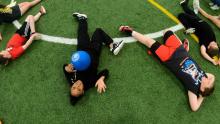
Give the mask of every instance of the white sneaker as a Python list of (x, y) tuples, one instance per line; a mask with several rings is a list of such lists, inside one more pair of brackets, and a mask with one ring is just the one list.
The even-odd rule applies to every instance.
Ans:
[(124, 44), (124, 43), (123, 39), (122, 41), (113, 43), (113, 47), (110, 49), (111, 53), (112, 51), (114, 55), (117, 55), (122, 48)]
[(218, 5), (214, 5), (210, 7), (212, 10), (219, 10), (219, 6)]
[(181, 2), (180, 0), (180, 5), (184, 4), (186, 1), (187, 0), (182, 0)]
[(185, 34), (191, 34), (195, 32), (195, 28), (187, 28), (189, 29), (185, 30)]
[(211, 2), (210, 1), (209, 6), (213, 6), (214, 4), (215, 3)]
[(83, 19), (87, 19), (87, 15), (86, 14), (82, 14), (77, 12), (76, 12), (71, 15), (79, 20)]
[(193, 0), (193, 6), (195, 15), (196, 13), (197, 15), (200, 7), (199, 2), (199, 1), (200, 0)]

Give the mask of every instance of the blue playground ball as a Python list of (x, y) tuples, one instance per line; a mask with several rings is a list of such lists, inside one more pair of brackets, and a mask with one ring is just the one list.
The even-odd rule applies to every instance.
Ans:
[(71, 62), (76, 70), (83, 71), (87, 69), (90, 65), (91, 64), (91, 60), (90, 56), (87, 52), (83, 51), (77, 51), (73, 53), (71, 58)]

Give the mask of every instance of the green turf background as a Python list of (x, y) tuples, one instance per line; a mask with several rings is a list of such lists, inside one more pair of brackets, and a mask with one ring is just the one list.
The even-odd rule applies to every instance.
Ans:
[[(195, 113), (191, 112), (186, 94), (182, 85), (171, 72), (170, 72), (153, 57), (146, 54), (146, 48), (138, 43), (126, 44), (121, 53), (117, 56), (113, 56), (106, 47), (103, 47), (100, 64), (100, 69), (107, 68), (110, 70), (110, 77), (106, 80), (107, 86), (107, 92), (101, 95), (97, 93), (95, 88), (90, 89), (80, 101), (73, 107), (69, 101), (69, 87), (64, 77), (62, 70), (63, 63), (69, 62), (71, 53), (75, 50), (76, 46), (50, 43), (43, 41), (35, 41), (22, 57), (11, 63), (6, 67), (1, 67), (0, 76), (0, 118), (4, 118), (5, 124), (137, 124), (158, 123), (163, 124), (174, 123), (182, 124), (193, 123), (206, 124), (204, 123), (219, 124), (220, 101), (219, 82), (220, 78), (219, 73), (219, 68), (204, 60), (200, 55), (197, 43), (193, 41), (191, 37), (185, 35), (180, 31), (176, 33), (182, 40), (186, 37), (190, 40), (190, 53), (195, 60), (200, 64), (202, 68), (208, 72), (215, 74), (216, 78), (216, 89), (214, 94), (205, 100), (200, 110)], [(47, 8), (48, 12), (37, 24), (37, 31), (50, 35), (72, 38), (76, 37), (77, 22), (72, 18), (71, 14), (76, 11), (88, 14), (89, 28), (89, 33), (92, 34), (96, 27), (101, 27), (113, 37), (119, 37), (126, 36), (117, 31), (120, 25), (130, 25), (139, 31), (145, 34), (154, 32), (176, 25), (176, 24), (145, 0), (43, 0), (42, 4)], [(0, 49), (5, 48), (7, 42), (16, 30), (12, 24), (5, 24), (0, 26), (4, 40), (0, 44)], [(175, 15), (182, 11), (179, 5), (179, 1), (169, 0), (156, 0)], [(22, 22), (28, 14), (35, 14), (39, 9), (40, 5), (37, 5), (18, 21)], [(220, 13), (211, 11), (208, 7), (208, 1), (202, 1), (201, 6), (210, 13), (215, 14)], [(212, 25), (219, 40), (219, 29)], [(2, 2), (6, 4), (10, 0), (3, 0)], [(18, 4), (23, 0), (17, 0)]]

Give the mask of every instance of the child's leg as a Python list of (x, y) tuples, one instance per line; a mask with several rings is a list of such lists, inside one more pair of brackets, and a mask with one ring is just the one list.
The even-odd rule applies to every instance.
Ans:
[(113, 47), (113, 41), (111, 37), (107, 34), (100, 28), (97, 28), (94, 33), (92, 37), (91, 42), (94, 48), (100, 53), (101, 51), (102, 43), (103, 43), (110, 48)]
[(105, 44), (110, 47), (110, 44), (114, 43), (113, 42), (113, 41), (102, 29), (98, 28), (97, 28), (93, 34), (91, 40), (91, 44), (92, 46), (96, 51), (98, 55), (98, 57), (101, 53), (102, 43), (106, 43)]
[(133, 31), (132, 34), (132, 36), (136, 39), (141, 43), (148, 47), (148, 48), (152, 48), (151, 47), (156, 41), (153, 39), (149, 37), (145, 36), (142, 34), (135, 31)]
[(82, 50), (89, 46), (90, 44), (90, 40), (88, 32), (88, 26), (87, 21), (86, 19), (82, 19), (80, 20), (79, 20), (78, 35), (77, 39), (78, 41), (77, 46), (77, 50)]
[(186, 13), (193, 16), (197, 16), (188, 6), (188, 1), (190, 0), (185, 0), (185, 2), (181, 4), (182, 7), (185, 13)]
[(26, 18), (25, 22), (26, 21), (30, 27), (31, 33), (36, 32), (35, 27), (35, 21), (34, 16), (30, 15)]
[(118, 42), (114, 42), (113, 44), (113, 39), (106, 33), (100, 28), (97, 28), (92, 37), (91, 41), (92, 47), (96, 50), (99, 55), (100, 55), (102, 46), (103, 43), (110, 48), (110, 50), (114, 55), (118, 55), (118, 54), (122, 48), (124, 44), (124, 42), (122, 41)]
[(21, 14), (22, 15), (27, 12), (30, 8), (34, 6), (40, 2), (42, 1), (40, 0), (34, 0), (31, 2), (25, 2), (18, 4), (19, 8), (20, 8)]
[(39, 11), (34, 17), (35, 22), (37, 22), (42, 15), (46, 14), (46, 9), (43, 7), (45, 6), (41, 6), (40, 10)]
[(127, 34), (132, 36), (141, 43), (148, 47), (149, 49), (156, 41), (155, 40), (149, 37), (145, 36), (142, 34), (135, 31), (133, 31), (133, 29), (131, 27), (127, 26), (120, 26), (119, 31), (127, 33)]
[(195, 17), (185, 13), (180, 13), (178, 16), (178, 18), (182, 24), (183, 24), (186, 29), (192, 28), (196, 28), (195, 27), (198, 23), (200, 20), (201, 19), (195, 18)]

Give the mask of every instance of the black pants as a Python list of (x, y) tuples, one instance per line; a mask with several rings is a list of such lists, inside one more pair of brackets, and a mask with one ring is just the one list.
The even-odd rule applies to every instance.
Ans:
[[(181, 5), (185, 13), (180, 13), (178, 16), (178, 18), (182, 24), (183, 24), (186, 29), (193, 28), (195, 28), (195, 34), (199, 39), (199, 41), (203, 44), (205, 42), (216, 41), (215, 35), (210, 25), (206, 22), (201, 19), (188, 7), (188, 0), (187, 1), (187, 2), (182, 4), (183, 5)], [(209, 44), (208, 42), (207, 44)]]
[(32, 32), (31, 31), (29, 22), (26, 22), (26, 21), (22, 24), (21, 28), (20, 28), (15, 32), (22, 36), (26, 38), (27, 39), (29, 39)]
[(88, 34), (88, 25), (86, 20), (79, 20), (78, 35), (78, 41), (77, 50), (88, 50), (88, 48), (94, 49), (96, 52), (98, 56), (100, 56), (102, 47), (102, 43), (103, 43), (108, 46), (112, 43), (113, 43), (113, 41), (111, 37), (104, 32), (101, 28), (97, 28), (93, 34), (90, 42), (90, 38)]
[(188, 0), (186, 0), (186, 2), (181, 5), (185, 13), (181, 13), (178, 15), (178, 19), (179, 19), (186, 29), (191, 28), (195, 28), (199, 27), (200, 24), (199, 23), (203, 21), (188, 7)]

